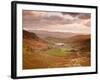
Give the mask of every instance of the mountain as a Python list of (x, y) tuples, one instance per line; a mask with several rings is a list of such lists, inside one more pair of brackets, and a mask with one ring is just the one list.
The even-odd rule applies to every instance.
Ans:
[(77, 35), (74, 33), (69, 32), (71, 33), (68, 32), (54, 32), (43, 30), (30, 30), (30, 32), (32, 32), (36, 34), (38, 34), (36, 35), (42, 38), (50, 37), (55, 38), (66, 38), (71, 37)]
[(77, 36), (73, 36), (67, 39), (67, 42), (83, 42), (89, 40), (90, 40), (90, 35), (75, 35)]
[(42, 30), (31, 30), (30, 32), (34, 33), (39, 37), (42, 39), (44, 39), (46, 41), (50, 40), (48, 41), (62, 42), (82, 42), (86, 40), (90, 39), (90, 35), (83, 35), (75, 33), (67, 32), (54, 32)]
[(33, 33), (23, 30), (23, 46), (26, 47), (34, 49), (40, 49), (48, 47), (47, 46), (46, 42), (38, 37), (35, 33)]
[[(67, 33), (59, 32), (52, 32), (46, 31), (34, 30), (34, 32), (30, 31), (32, 32), (26, 31), (24, 30), (23, 32), (24, 44), (27, 45), (33, 49), (46, 49), (48, 46), (48, 44), (63, 43), (64, 43), (69, 46), (70, 45), (73, 47), (77, 47), (78, 49), (78, 47), (83, 49), (83, 48), (87, 49), (85, 48), (91, 49), (89, 48), (90, 46), (91, 40), (90, 39), (90, 35), (81, 35), (72, 33), (68, 33), (67, 31)], [(63, 36), (60, 36), (61, 35)]]
[[(84, 51), (86, 52), (86, 51), (90, 51), (90, 48), (91, 48), (91, 39), (90, 39), (90, 35), (77, 35), (77, 36), (71, 37), (70, 38), (66, 40), (66, 43), (68, 43), (73, 46), (71, 46), (79, 50), (80, 52), (84, 52)], [(71, 43), (71, 44), (70, 43)]]
[(33, 33), (23, 30), (23, 38), (26, 39), (33, 39), (38, 40), (40, 38), (38, 37), (37, 37), (35, 33)]

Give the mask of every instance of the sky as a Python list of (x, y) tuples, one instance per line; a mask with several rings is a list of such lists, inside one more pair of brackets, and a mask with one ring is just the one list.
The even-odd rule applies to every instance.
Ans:
[(53, 12), (39, 11), (23, 10), (23, 29), (26, 30), (44, 30), (54, 32), (70, 32), (80, 34), (85, 34), (83, 35), (90, 34), (91, 30), (91, 14), (89, 13), (77, 13), (61, 12)]

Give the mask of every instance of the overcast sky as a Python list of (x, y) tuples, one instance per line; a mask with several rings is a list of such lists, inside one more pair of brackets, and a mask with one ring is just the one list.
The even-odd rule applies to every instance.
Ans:
[(87, 13), (75, 13), (59, 12), (48, 12), (32, 11), (24, 10), (23, 13), (23, 29), (28, 30), (43, 30), (57, 32), (69, 32), (83, 34), (90, 34), (90, 30), (91, 26), (90, 23), (91, 25), (91, 14)]

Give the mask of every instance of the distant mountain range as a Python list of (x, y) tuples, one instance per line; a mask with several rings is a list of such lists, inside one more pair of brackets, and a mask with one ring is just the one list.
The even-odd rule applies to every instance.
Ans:
[(52, 39), (50, 38), (54, 39), (52, 40), (57, 39), (68, 42), (81, 41), (87, 40), (90, 39), (90, 35), (83, 35), (75, 33), (67, 32), (53, 32), (49, 31), (37, 30), (32, 30), (28, 32), (34, 33), (39, 37), (42, 39)]
[(69, 32), (71, 33), (67, 32), (55, 32), (43, 30), (30, 30), (30, 32), (35, 33), (37, 36), (45, 38), (46, 37), (61, 38), (66, 38), (71, 37), (76, 35), (78, 34), (73, 33)]

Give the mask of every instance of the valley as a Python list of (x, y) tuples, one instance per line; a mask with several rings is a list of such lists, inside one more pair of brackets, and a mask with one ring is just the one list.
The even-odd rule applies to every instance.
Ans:
[(90, 50), (91, 52), (90, 45), (91, 41), (90, 40), (90, 35), (82, 35), (73, 33), (57, 32), (53, 32), (37, 30), (27, 31), (23, 30), (23, 69), (31, 69), (48, 68), (52, 68), (69, 67), (73, 67), (90, 66), (91, 64), (91, 57)]

